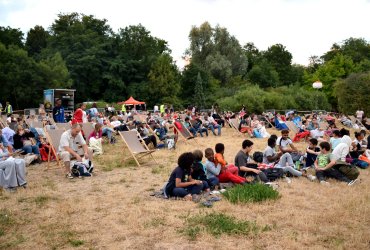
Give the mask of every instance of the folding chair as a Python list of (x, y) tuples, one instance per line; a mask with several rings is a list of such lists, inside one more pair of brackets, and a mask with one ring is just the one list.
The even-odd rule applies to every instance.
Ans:
[(177, 128), (175, 124), (174, 125), (175, 130), (177, 131), (178, 135), (180, 135), (183, 141), (187, 144), (187, 140), (193, 139), (197, 144), (199, 144), (198, 142), (188, 129), (186, 127), (183, 122), (178, 122), (180, 123), (182, 128), (181, 130)]
[(56, 129), (54, 130), (45, 130), (45, 134), (48, 141), (51, 147), (50, 147), (48, 155), (48, 159), (47, 170), (50, 169), (51, 153), (53, 152), (57, 162), (57, 167), (62, 167), (61, 162), (59, 158), (58, 152), (59, 148), (60, 141), (62, 134), (66, 131), (62, 129)]
[(82, 123), (81, 126), (82, 124), (82, 129), (87, 143), (88, 143), (87, 141), (89, 136), (94, 130), (93, 124), (88, 122), (86, 123)]
[(243, 134), (243, 133), (239, 131), (239, 123), (237, 119), (236, 118), (232, 118), (231, 120), (231, 117), (228, 121), (228, 122), (235, 131), (236, 131), (238, 135)]
[[(135, 161), (139, 167), (141, 166), (138, 160), (139, 159), (149, 154), (152, 157), (156, 164), (158, 164), (152, 154), (155, 150), (149, 150), (149, 149), (142, 138), (141, 137), (136, 131), (119, 131), (119, 133), (123, 141), (124, 141), (132, 156), (125, 159), (122, 161), (124, 162), (130, 158), (133, 157)], [(140, 156), (138, 159), (136, 155)], [(141, 140), (143, 143), (139, 142)]]
[(59, 129), (65, 130), (65, 131), (71, 128), (71, 127), (70, 123), (56, 123), (56, 127)]
[(295, 123), (291, 121), (287, 121), (284, 123), (288, 126), (289, 130), (290, 130), (295, 134), (297, 134), (299, 132), (299, 128), (294, 124)]

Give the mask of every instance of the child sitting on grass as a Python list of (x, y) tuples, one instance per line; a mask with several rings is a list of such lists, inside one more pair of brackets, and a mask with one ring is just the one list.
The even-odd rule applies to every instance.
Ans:
[(311, 138), (309, 141), (309, 145), (306, 150), (306, 157), (305, 168), (313, 167), (315, 161), (317, 157), (320, 153), (320, 149), (321, 148), (317, 147), (318, 143), (318, 140), (314, 138)]
[(193, 165), (195, 159), (193, 154), (191, 152), (187, 152), (180, 155), (178, 159), (178, 165), (173, 171), (170, 176), (168, 183), (166, 186), (165, 191), (166, 195), (170, 197), (182, 197), (186, 200), (192, 201), (192, 194), (200, 194), (203, 188), (203, 182), (200, 180), (193, 180), (190, 174), (191, 170), (191, 166)]
[(211, 148), (207, 148), (206, 150), (205, 148), (205, 156), (207, 159), (205, 163), (206, 173), (209, 185), (210, 185), (211, 189), (215, 188), (219, 184), (219, 180), (217, 177), (220, 173), (221, 169), (221, 165), (219, 164), (216, 165), (214, 161), (214, 153), (212, 149)]
[(222, 170), (225, 170), (235, 175), (238, 175), (238, 168), (235, 166), (231, 164), (227, 165), (229, 164), (225, 161), (224, 156), (225, 147), (223, 143), (217, 143), (215, 146), (215, 152), (216, 150), (215, 158), (215, 162), (216, 166), (219, 162), (221, 165)]
[(214, 153), (212, 149), (206, 149), (206, 156), (208, 160), (206, 164), (207, 170), (208, 172), (209, 166), (213, 166), (217, 169), (213, 171), (214, 173), (218, 172), (217, 179), (218, 177), (219, 182), (225, 183), (226, 182), (230, 182), (239, 184), (243, 184), (246, 183), (245, 178), (241, 177), (237, 174), (234, 174), (228, 171), (227, 170), (226, 166), (222, 167), (221, 163), (218, 162), (214, 156)]
[(191, 175), (192, 179), (197, 180), (201, 180), (203, 183), (203, 190), (206, 192), (210, 192), (210, 186), (212, 185), (213, 189), (215, 185), (218, 184), (218, 179), (216, 184), (212, 183), (207, 179), (205, 168), (203, 164), (202, 163), (203, 154), (202, 151), (198, 150), (195, 150), (193, 153), (195, 160), (192, 166), (191, 173)]

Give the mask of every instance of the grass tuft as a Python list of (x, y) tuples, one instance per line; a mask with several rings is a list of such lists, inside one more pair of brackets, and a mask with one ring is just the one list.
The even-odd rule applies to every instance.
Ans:
[(263, 202), (261, 201), (270, 200), (275, 200), (279, 198), (280, 196), (278, 192), (279, 191), (274, 190), (273, 188), (263, 184), (255, 184), (251, 185), (238, 185), (230, 189), (223, 193), (226, 199), (235, 204), (236, 203)]
[(267, 226), (260, 227), (254, 222), (243, 220), (239, 220), (232, 216), (229, 216), (222, 213), (215, 213), (213, 214), (204, 214), (196, 215), (186, 219), (187, 224), (185, 229), (182, 232), (186, 235), (193, 240), (202, 232), (207, 232), (216, 237), (218, 237), (223, 234), (232, 235), (244, 235), (252, 233), (257, 234), (260, 232), (266, 231), (271, 228)]
[(5, 230), (9, 228), (10, 225), (14, 224), (14, 222), (11, 216), (11, 212), (7, 209), (1, 209), (0, 212), (0, 237), (4, 235), (5, 235)]

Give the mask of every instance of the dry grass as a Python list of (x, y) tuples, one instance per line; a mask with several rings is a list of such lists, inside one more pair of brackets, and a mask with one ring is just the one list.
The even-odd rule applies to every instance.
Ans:
[[(223, 142), (226, 147), (225, 155), (228, 162), (232, 162), (244, 138), (236, 134), (230, 129), (224, 129), (222, 137), (198, 138), (200, 145), (179, 143), (175, 151), (160, 150), (154, 154), (160, 165), (148, 164), (138, 168), (132, 160), (123, 164), (121, 159), (129, 154), (121, 142), (113, 146), (105, 145), (106, 154), (96, 159), (95, 163), (96, 175), (91, 178), (68, 180), (63, 177), (61, 170), (44, 171), (44, 166), (31, 166), (28, 170), (29, 187), (14, 194), (0, 193), (0, 249), (68, 249), (72, 248), (87, 249), (222, 249), (300, 249), (304, 248), (321, 249), (370, 249), (370, 244), (370, 181), (369, 170), (361, 170), (361, 183), (349, 188), (345, 184), (332, 181), (330, 186), (322, 186), (304, 179), (294, 179), (291, 184), (279, 182), (281, 199), (254, 204), (232, 204), (225, 199), (217, 203), (211, 208), (202, 208), (194, 203), (177, 200), (164, 200), (148, 196), (152, 191), (160, 189), (176, 164), (177, 158), (182, 152), (213, 147), (218, 142)], [(213, 237), (210, 233), (193, 230), (197, 237), (193, 240), (180, 232), (189, 227), (187, 220), (204, 212), (222, 214), (235, 217), (241, 221), (248, 221), (270, 228), (266, 231), (249, 234), (222, 234), (218, 237)], [(254, 150), (262, 151), (266, 145), (266, 139), (255, 140)], [(299, 146), (302, 150), (306, 146), (300, 142)]]

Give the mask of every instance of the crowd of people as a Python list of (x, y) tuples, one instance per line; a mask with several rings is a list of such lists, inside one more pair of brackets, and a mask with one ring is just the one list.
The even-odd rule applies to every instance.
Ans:
[[(289, 182), (291, 177), (305, 177), (313, 181), (317, 179), (323, 184), (327, 184), (327, 178), (333, 178), (351, 185), (357, 182), (356, 166), (364, 168), (368, 167), (370, 156), (370, 141), (365, 128), (355, 133), (355, 139), (351, 140), (348, 129), (337, 130), (336, 119), (345, 125), (341, 118), (329, 115), (315, 114), (300, 116), (293, 111), (284, 116), (271, 112), (260, 114), (248, 114), (244, 108), (238, 113), (227, 112), (221, 113), (215, 109), (205, 112), (199, 112), (194, 106), (180, 113), (162, 105), (151, 112), (139, 113), (134, 109), (129, 109), (123, 105), (121, 110), (107, 109), (100, 113), (95, 103), (87, 110), (85, 104), (79, 104), (73, 115), (69, 118), (61, 104), (61, 100), (57, 100), (51, 114), (47, 113), (41, 105), (37, 116), (28, 118), (42, 121), (44, 127), (48, 126), (50, 131), (59, 124), (70, 122), (70, 127), (64, 131), (59, 139), (59, 148), (54, 150), (63, 163), (66, 177), (71, 178), (77, 177), (72, 168), (76, 162), (85, 164), (86, 168), (92, 170), (93, 154), (103, 154), (103, 143), (116, 143), (116, 135), (121, 131), (135, 130), (143, 144), (156, 149), (167, 148), (174, 148), (180, 138), (207, 137), (211, 134), (221, 138), (223, 129), (229, 127), (241, 133), (246, 133), (250, 138), (242, 142), (241, 149), (236, 154), (233, 164), (228, 163), (224, 158), (225, 146), (220, 138), (214, 148), (207, 148), (203, 151), (198, 150), (182, 154), (178, 160), (178, 165), (172, 173), (165, 188), (166, 194), (191, 200), (193, 196), (205, 192), (217, 192), (222, 190), (220, 183), (230, 182), (239, 185), (260, 182), (273, 186), (272, 182), (278, 178), (284, 178)], [(7, 189), (12, 190), (18, 186), (26, 187), (25, 172), (26, 161), (12, 156), (17, 153), (34, 156), (34, 165), (46, 159), (43, 155), (51, 150), (50, 142), (46, 142), (45, 129), (32, 126), (25, 117), (16, 117), (10, 112), (1, 130), (0, 143), (1, 164), (0, 185)], [(267, 144), (264, 152), (253, 149), (253, 139), (267, 138)], [(304, 152), (299, 152), (294, 143), (303, 139), (308, 145)], [(274, 127), (282, 132), (278, 137), (267, 132), (267, 128)], [(297, 131), (293, 139), (288, 138), (292, 123)], [(88, 130), (86, 126), (92, 126), (92, 131)], [(272, 174), (271, 169), (279, 169)], [(238, 124), (233, 124), (232, 120), (236, 120)]]

